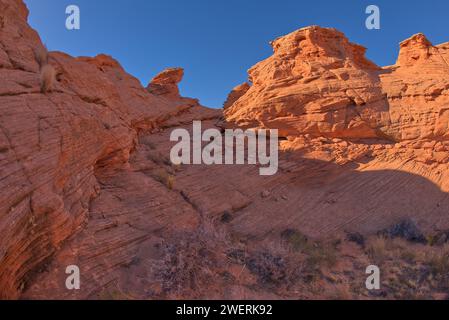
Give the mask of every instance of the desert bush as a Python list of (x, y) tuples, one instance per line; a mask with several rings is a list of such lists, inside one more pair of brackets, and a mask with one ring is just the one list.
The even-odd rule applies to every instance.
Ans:
[(361, 234), (357, 232), (352, 232), (354, 233), (348, 233), (347, 236), (347, 240), (351, 242), (353, 242), (363, 247), (365, 246), (365, 237)]
[(310, 246), (308, 238), (303, 234), (299, 231), (294, 229), (285, 229), (281, 234), (281, 238), (285, 241), (291, 246), (294, 251), (301, 252), (306, 251), (308, 250)]
[(415, 223), (415, 222), (409, 219), (405, 219), (385, 230), (379, 232), (379, 235), (389, 238), (401, 238), (411, 242), (427, 244), (427, 240), (425, 236)]
[(353, 295), (350, 288), (344, 285), (336, 285), (331, 291), (329, 297), (327, 297), (331, 300), (351, 300), (353, 296)]
[(48, 64), (42, 67), (40, 71), (40, 89), (41, 93), (46, 93), (51, 90), (56, 80), (56, 73), (54, 67)]
[(449, 246), (447, 245), (440, 250), (429, 252), (426, 255), (426, 262), (430, 267), (432, 271), (433, 274), (438, 275), (449, 275)]
[(367, 253), (369, 257), (373, 260), (378, 263), (382, 263), (387, 257), (387, 239), (383, 236), (380, 236), (376, 237), (370, 241), (367, 247)]
[(306, 264), (309, 269), (319, 269), (323, 267), (330, 267), (335, 264), (337, 257), (337, 253), (336, 242), (328, 241), (310, 241), (307, 236), (297, 230), (291, 229), (287, 229), (281, 233), (281, 237), (296, 253), (300, 253), (306, 255)]
[(49, 64), (48, 50), (45, 46), (41, 46), (34, 50), (35, 59), (39, 66), (40, 72), (40, 92), (44, 94), (52, 90), (53, 85), (56, 81), (56, 72), (53, 66)]
[(308, 266), (316, 269), (320, 269), (323, 267), (331, 268), (337, 261), (337, 249), (334, 243), (328, 242), (317, 242), (307, 248), (309, 249), (306, 252), (308, 256), (306, 261)]
[(112, 301), (110, 300), (119, 301), (134, 300), (135, 298), (130, 295), (123, 292), (118, 289), (113, 289), (115, 290), (105, 290), (101, 292), (98, 296), (98, 299), (101, 300)]
[(259, 282), (266, 284), (271, 284), (278, 285), (286, 280), (288, 272), (287, 269), (287, 264), (284, 258), (278, 255), (274, 255), (268, 252), (256, 252), (247, 259), (246, 264), (249, 270), (258, 277)]
[(217, 278), (216, 270), (219, 270), (219, 264), (217, 258), (214, 239), (208, 239), (200, 228), (195, 231), (177, 235), (170, 243), (163, 243), (159, 246), (162, 253), (162, 259), (155, 265), (153, 273), (154, 277), (160, 284), (163, 295), (185, 296), (186, 293), (197, 298), (204, 297), (209, 286), (209, 284)]
[(41, 70), (45, 65), (48, 65), (49, 61), (48, 55), (48, 51), (46, 47), (44, 46), (43, 46), (35, 49), (34, 52), (35, 58)]
[(178, 233), (173, 235), (168, 242), (164, 242), (159, 245), (161, 255), (161, 259), (154, 264), (152, 274), (158, 283), (163, 295), (177, 298), (187, 296), (195, 298), (202, 298), (210, 296), (210, 285), (222, 280), (230, 281), (230, 277), (223, 268), (229, 263), (229, 259), (226, 253), (232, 251), (228, 231), (219, 223), (215, 223), (215, 219), (201, 214), (199, 227), (192, 231)]
[(166, 169), (162, 168), (160, 168), (153, 171), (153, 176), (156, 180), (165, 185), (168, 189), (172, 190), (174, 187), (175, 180), (175, 176), (169, 173)]
[(400, 258), (406, 261), (406, 262), (413, 263), (417, 258), (417, 253), (412, 250), (407, 249), (403, 249), (400, 253)]

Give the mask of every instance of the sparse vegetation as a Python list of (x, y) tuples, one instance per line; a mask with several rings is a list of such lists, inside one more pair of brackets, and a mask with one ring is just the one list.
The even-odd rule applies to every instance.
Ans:
[(175, 176), (171, 174), (164, 168), (159, 168), (153, 171), (153, 177), (158, 181), (165, 185), (168, 189), (172, 190), (174, 187), (175, 180)]
[(43, 66), (40, 71), (40, 92), (44, 94), (52, 90), (54, 84), (56, 80), (56, 73), (54, 67), (49, 64), (48, 64), (44, 66)]
[(36, 48), (34, 52), (35, 58), (41, 70), (45, 65), (46, 65), (49, 63), (48, 52), (47, 48), (45, 46), (41, 46), (43, 47)]
[(318, 242), (311, 246), (307, 252), (308, 256), (307, 261), (307, 265), (316, 267), (320, 268), (325, 267), (329, 268), (333, 266), (337, 261), (337, 249), (335, 244), (327, 242), (322, 243)]
[(48, 52), (45, 46), (35, 49), (34, 55), (35, 53), (35, 58), (39, 66), (40, 70), (40, 92), (44, 94), (52, 90), (53, 86), (56, 81), (56, 72), (53, 66), (49, 62)]
[(426, 262), (431, 268), (433, 274), (436, 275), (449, 275), (449, 246), (447, 245), (440, 250), (429, 252), (426, 255)]
[(370, 241), (367, 247), (367, 253), (368, 255), (375, 263), (382, 264), (387, 257), (387, 239), (383, 236), (378, 236)]
[(293, 249), (294, 250), (299, 252), (307, 250), (309, 246), (308, 238), (303, 234), (300, 231), (292, 229), (288, 229), (284, 231), (283, 231), (281, 235), (281, 238), (287, 242)]
[(337, 243), (330, 241), (312, 241), (307, 238), (304, 234), (297, 230), (292, 229), (288, 229), (281, 233), (281, 238), (286, 241), (289, 246), (297, 253), (302, 253), (306, 255), (306, 262), (309, 267), (329, 267), (336, 263), (337, 257), (337, 251), (336, 247)]
[(409, 219), (405, 219), (385, 230), (381, 231), (379, 234), (385, 237), (392, 238), (401, 238), (406, 240), (410, 242), (421, 243), (427, 243), (427, 239), (423, 233), (418, 227), (415, 222)]
[(117, 284), (112, 284), (102, 290), (97, 296), (99, 300), (115, 300), (117, 301), (132, 300), (135, 298), (134, 297), (124, 292), (119, 288)]

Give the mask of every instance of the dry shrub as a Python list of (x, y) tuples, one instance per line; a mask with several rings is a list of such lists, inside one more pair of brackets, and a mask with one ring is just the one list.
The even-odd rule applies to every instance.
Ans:
[(175, 180), (175, 176), (169, 173), (166, 169), (162, 168), (158, 168), (160, 169), (156, 169), (153, 173), (153, 176), (156, 180), (165, 185), (168, 189), (172, 190), (174, 187)]
[(208, 249), (204, 242), (196, 238), (187, 237), (178, 242), (164, 245), (163, 249), (164, 257), (156, 273), (156, 278), (161, 284), (162, 290), (164, 294), (175, 294), (182, 295), (186, 292), (190, 293), (194, 292), (200, 296), (203, 288), (207, 288), (207, 283), (215, 277), (212, 271), (216, 267), (214, 259), (214, 253)]
[(336, 285), (331, 291), (329, 296), (328, 298), (332, 300), (351, 300), (353, 297), (353, 295), (350, 287), (343, 285)]
[(444, 276), (445, 275), (449, 275), (449, 245), (445, 245), (441, 250), (438, 250), (430, 252), (426, 254), (426, 261), (428, 265), (429, 265), (431, 269), (433, 274), (438, 275)]
[(49, 64), (48, 49), (44, 46), (39, 47), (34, 50), (35, 59), (39, 66), (40, 70), (40, 92), (44, 94), (52, 90), (53, 86), (56, 81), (56, 72), (53, 66)]
[(201, 223), (198, 229), (192, 232), (181, 233), (174, 236), (170, 242), (166, 242), (160, 245), (162, 255), (162, 259), (156, 263), (152, 273), (157, 282), (159, 282), (163, 295), (173, 297), (186, 297), (203, 298), (210, 294), (210, 286), (217, 282), (219, 278), (219, 272), (224, 263), (224, 257), (219, 254), (219, 247), (227, 247), (227, 240), (226, 235), (216, 228), (212, 221), (203, 217)]
[(311, 246), (307, 252), (308, 256), (307, 261), (308, 266), (313, 266), (320, 269), (324, 267), (330, 268), (336, 264), (337, 260), (337, 249), (335, 244), (328, 242), (321, 243), (316, 243)]
[(294, 251), (301, 252), (306, 251), (309, 249), (310, 245), (308, 238), (303, 234), (299, 231), (294, 229), (288, 229), (284, 231), (283, 231), (281, 235), (281, 238), (287, 242), (287, 244), (291, 246)]
[(290, 248), (285, 246), (285, 242), (275, 241), (271, 239), (267, 239), (257, 247), (264, 247), (260, 250), (249, 250), (246, 246), (242, 248), (234, 247), (227, 251), (227, 258), (234, 263), (242, 265), (249, 270), (252, 274), (256, 276), (259, 285), (273, 289), (278, 289), (293, 285), (301, 278), (303, 270), (303, 264), (299, 256), (294, 254)]
[(370, 241), (367, 247), (367, 252), (368, 256), (376, 262), (380, 264), (380, 263), (384, 262), (387, 257), (387, 240), (386, 238), (382, 236), (378, 236)]
[(282, 239), (287, 242), (287, 243), (295, 252), (305, 254), (306, 256), (306, 262), (310, 267), (319, 268), (325, 267), (329, 267), (333, 266), (336, 262), (337, 258), (337, 251), (336, 244), (332, 241), (312, 241), (307, 238), (304, 234), (297, 230), (292, 229), (288, 229), (281, 233)]
[(44, 66), (48, 65), (49, 61), (48, 55), (48, 51), (46, 47), (44, 46), (37, 48), (34, 51), (35, 58), (41, 70)]
[(40, 71), (40, 92), (44, 94), (52, 90), (54, 84), (56, 80), (56, 73), (54, 67), (48, 64), (42, 67)]

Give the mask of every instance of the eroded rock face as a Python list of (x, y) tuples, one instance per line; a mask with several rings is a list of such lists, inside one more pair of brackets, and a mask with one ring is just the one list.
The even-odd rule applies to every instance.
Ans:
[(230, 107), (231, 106), (250, 89), (250, 85), (246, 82), (244, 83), (239, 85), (234, 88), (229, 94), (226, 101), (225, 102), (223, 108), (226, 109)]
[(365, 49), (348, 41), (343, 34), (335, 30), (309, 26), (273, 41), (274, 56), (259, 63), (249, 70), (249, 76), (252, 86), (244, 95), (227, 107), (224, 113), (227, 121), (247, 127), (257, 127), (278, 128), (283, 136), (300, 134), (345, 138), (385, 138), (397, 141), (440, 137), (446, 140), (448, 133), (448, 114), (447, 110), (449, 73), (447, 43), (435, 47), (421, 33), (401, 43), (399, 57), (396, 65), (381, 69), (364, 57)]
[[(45, 50), (37, 34), (26, 23), (28, 12), (21, 0), (0, 0), (0, 109), (0, 159), (1, 163), (0, 202), (0, 298), (16, 298), (35, 276), (36, 272), (60, 247), (63, 241), (80, 230), (87, 221), (91, 201), (100, 193), (99, 178), (109, 176), (120, 170), (127, 170), (130, 153), (136, 147), (138, 132), (145, 130), (155, 130), (162, 126), (170, 126), (195, 117), (201, 119), (200, 106), (184, 101), (180, 96), (175, 102), (150, 93), (142, 87), (137, 79), (126, 73), (117, 61), (105, 55), (89, 58), (74, 58), (63, 53), (55, 52), (49, 53), (49, 63), (56, 69), (56, 77), (53, 89), (45, 94), (40, 93), (39, 65), (36, 59), (36, 51)], [(206, 111), (208, 117), (214, 116)]]
[(401, 43), (399, 56), (396, 65), (384, 68), (384, 72), (380, 76), (383, 90), (388, 97), (389, 111), (391, 125), (384, 131), (398, 140), (431, 139), (442, 139), (447, 140), (449, 136), (449, 112), (448, 108), (449, 100), (449, 52), (447, 43), (435, 46), (422, 34), (418, 34)]
[[(398, 64), (380, 69), (364, 57), (364, 48), (350, 43), (338, 30), (315, 27), (302, 29), (273, 41), (274, 55), (250, 70), (251, 85), (244, 84), (235, 88), (225, 104), (224, 113), (228, 126), (279, 128), (285, 137), (280, 143), (278, 174), (266, 177), (258, 175), (258, 166), (172, 166), (169, 157), (171, 147), (170, 134), (173, 128), (192, 130), (192, 120), (203, 120), (203, 129), (218, 128), (223, 111), (204, 108), (196, 99), (181, 97), (177, 84), (182, 80), (183, 69), (175, 68), (162, 71), (145, 89), (109, 55), (75, 58), (60, 52), (50, 52), (48, 61), (56, 71), (54, 87), (43, 95), (40, 91), (40, 77), (36, 51), (44, 50), (39, 37), (26, 23), (27, 9), (20, 0), (0, 0), (0, 298), (125, 299), (184, 298), (250, 299), (271, 298), (324, 298), (314, 288), (334, 289), (336, 282), (326, 275), (327, 267), (320, 268), (321, 282), (309, 284), (308, 279), (317, 277), (316, 273), (297, 267), (308, 265), (300, 256), (282, 256), (282, 248), (269, 249), (289, 235), (318, 240), (357, 232), (363, 238), (410, 218), (424, 235), (449, 230), (449, 151), (447, 103), (449, 44), (434, 46), (420, 34), (402, 43)], [(363, 248), (348, 248), (332, 264), (331, 275), (349, 287), (359, 280), (354, 272), (358, 266), (372, 263)], [(65, 288), (66, 266), (74, 264), (80, 266), (82, 290), (70, 291)], [(426, 288), (429, 292), (441, 293), (441, 288)], [(310, 257), (314, 259), (323, 256), (321, 251)]]
[(364, 57), (365, 49), (348, 41), (343, 34), (334, 29), (327, 29), (314, 26), (298, 30), (286, 36), (279, 38), (272, 42), (274, 52), (273, 56), (257, 64), (249, 70), (249, 79), (252, 83), (251, 88), (231, 106), (226, 109), (224, 113), (227, 121), (246, 127), (259, 127), (278, 128), (283, 136), (301, 133), (306, 133), (336, 137), (377, 137), (379, 129), (388, 123), (388, 110), (378, 76), (379, 68)]
[(162, 96), (178, 98), (180, 97), (179, 89), (178, 88), (178, 84), (182, 79), (184, 75), (184, 70), (181, 68), (170, 68), (163, 71), (153, 78), (147, 88), (148, 91), (153, 94)]

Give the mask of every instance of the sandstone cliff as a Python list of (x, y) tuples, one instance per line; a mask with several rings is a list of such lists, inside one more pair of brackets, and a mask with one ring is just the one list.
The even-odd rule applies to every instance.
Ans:
[[(40, 53), (46, 52), (38, 36), (27, 24), (27, 9), (21, 0), (0, 0), (0, 298), (125, 299), (186, 298), (330, 298), (346, 289), (353, 298), (372, 298), (369, 292), (350, 289), (364, 276), (365, 266), (382, 257), (385, 273), (400, 279), (385, 290), (386, 297), (405, 297), (397, 266), (420, 281), (419, 293), (434, 298), (448, 293), (447, 273), (432, 267), (428, 254), (435, 254), (435, 260), (449, 253), (443, 246), (449, 238), (449, 179), (448, 44), (434, 46), (421, 34), (402, 42), (397, 65), (381, 68), (364, 58), (365, 49), (349, 42), (341, 32), (316, 26), (302, 29), (273, 41), (274, 55), (249, 70), (250, 85), (244, 84), (233, 89), (222, 111), (205, 108), (195, 99), (182, 97), (177, 86), (184, 76), (181, 67), (164, 70), (145, 88), (108, 55), (75, 58), (61, 52), (49, 52), (48, 63), (55, 71), (54, 84), (42, 93)], [(282, 135), (279, 174), (269, 177), (260, 177), (256, 166), (173, 166), (169, 159), (171, 129), (183, 127), (190, 130), (192, 120), (203, 120), (204, 129), (227, 126), (279, 128)], [(421, 243), (424, 236), (405, 224), (418, 235), (419, 244), (392, 243), (392, 255), (380, 254), (376, 234), (403, 220), (411, 219), (433, 243), (431, 247)], [(65, 267), (74, 264), (81, 267), (82, 291), (68, 291), (65, 286)], [(412, 259), (396, 252), (400, 248), (424, 255)]]
[(314, 26), (298, 30), (272, 42), (274, 52), (273, 56), (257, 64), (249, 70), (249, 79), (253, 84), (242, 96), (228, 105), (225, 111), (226, 120), (241, 126), (279, 128), (284, 136), (302, 134), (342, 138), (382, 138), (398, 141), (418, 139), (447, 139), (448, 119), (447, 108), (449, 71), (447, 53), (447, 45), (434, 46), (421, 33), (401, 43), (399, 57), (396, 65), (383, 68), (377, 66), (365, 58), (365, 48), (349, 42), (343, 34), (334, 29), (327, 29)]
[[(197, 119), (214, 117), (215, 111), (196, 112), (203, 108), (197, 103), (177, 97), (170, 100), (148, 92), (140, 85), (139, 81), (125, 72), (118, 62), (105, 54), (92, 58), (74, 58), (59, 52), (49, 52), (49, 63), (56, 69), (56, 82), (52, 90), (45, 95), (40, 92), (39, 62), (35, 53), (45, 50), (37, 34), (27, 24), (28, 11), (22, 1), (0, 0), (0, 72), (1, 140), (0, 225), (0, 297), (17, 297), (29, 279), (60, 247), (62, 242), (82, 228), (88, 220), (91, 202), (100, 192), (99, 176), (107, 176), (116, 170), (126, 169), (131, 151), (136, 148), (138, 132), (142, 130), (154, 130), (160, 127), (173, 125), (178, 121), (188, 121), (193, 113)], [(187, 211), (183, 218), (174, 204), (170, 210), (176, 214), (176, 220), (192, 220)], [(129, 235), (134, 239), (141, 239), (134, 232)], [(173, 204), (167, 196), (166, 204)]]

